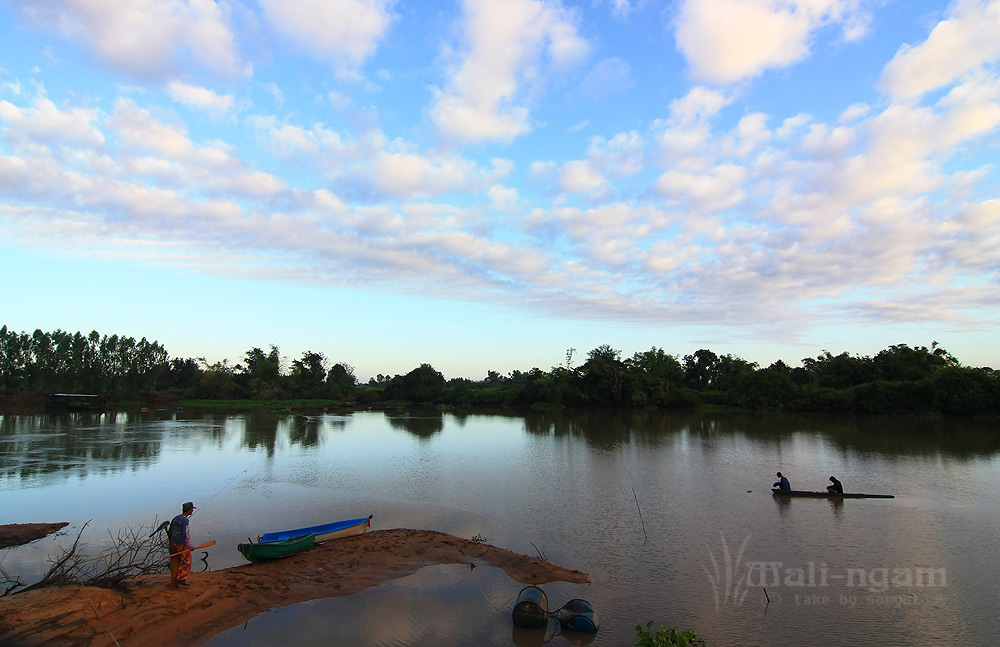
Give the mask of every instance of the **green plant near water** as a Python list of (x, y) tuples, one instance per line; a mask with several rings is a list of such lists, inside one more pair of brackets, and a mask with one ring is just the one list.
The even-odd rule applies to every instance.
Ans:
[(673, 626), (667, 627), (662, 626), (654, 632), (653, 627), (654, 621), (649, 621), (644, 629), (640, 624), (634, 628), (639, 639), (635, 647), (680, 647), (689, 646), (704, 647), (707, 643), (691, 629), (680, 630)]
[(486, 542), (486, 538), (482, 536), (481, 532), (475, 536), (472, 537), (470, 541), (474, 543), (484, 543)]

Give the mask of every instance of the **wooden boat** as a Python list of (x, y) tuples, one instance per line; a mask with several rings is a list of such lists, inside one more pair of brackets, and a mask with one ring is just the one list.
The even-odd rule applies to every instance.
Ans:
[(259, 543), (270, 543), (282, 541), (311, 534), (315, 534), (315, 542), (319, 543), (335, 539), (363, 534), (370, 526), (372, 517), (370, 514), (367, 518), (351, 519), (313, 526), (278, 532), (266, 533), (258, 537)]
[(264, 543), (255, 543), (238, 544), (238, 550), (247, 560), (255, 564), (285, 557), (310, 549), (315, 545), (315, 534), (306, 535), (278, 542)]
[(894, 498), (894, 495), (857, 493), (839, 493), (789, 490), (780, 490), (776, 488), (772, 488), (773, 496), (804, 497), (836, 499), (859, 498), (880, 498), (889, 499)]

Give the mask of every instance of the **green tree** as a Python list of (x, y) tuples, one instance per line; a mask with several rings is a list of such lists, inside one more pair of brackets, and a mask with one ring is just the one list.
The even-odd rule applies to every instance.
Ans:
[(192, 392), (197, 388), (201, 381), (202, 371), (198, 361), (192, 358), (174, 358), (169, 361), (168, 370), (163, 382), (165, 388)]
[(742, 381), (753, 375), (758, 368), (758, 364), (747, 361), (740, 357), (727, 354), (719, 357), (715, 365), (714, 374), (711, 382), (712, 388), (724, 391), (731, 391), (737, 389)]
[(237, 396), (238, 390), (236, 382), (233, 378), (234, 374), (226, 359), (210, 365), (204, 358), (198, 358), (203, 367), (200, 389), (201, 396), (210, 399), (229, 399)]
[(924, 347), (912, 348), (905, 344), (893, 345), (875, 355), (873, 362), (880, 374), (882, 379), (893, 381), (916, 381), (930, 377), (938, 370), (950, 366), (958, 366), (958, 361), (933, 341), (931, 349)]
[(31, 339), (25, 334), (12, 331), (5, 324), (0, 330), (0, 390), (9, 394), (28, 389), (28, 378), (31, 361)]
[(778, 366), (772, 365), (765, 369), (754, 371), (743, 376), (733, 390), (732, 395), (732, 401), (740, 406), (752, 409), (780, 409), (790, 407), (796, 400), (796, 386), (791, 380), (789, 371), (783, 363)]
[(326, 380), (330, 396), (340, 399), (347, 399), (355, 396), (357, 380), (354, 367), (345, 363), (337, 363), (332, 366), (327, 374)]
[(581, 376), (582, 388), (584, 394), (590, 402), (603, 405), (621, 404), (625, 390), (626, 374), (626, 365), (621, 359), (621, 352), (606, 344), (589, 351), (587, 360), (578, 370)]
[(705, 390), (713, 387), (713, 383), (716, 377), (716, 372), (719, 360), (718, 356), (710, 350), (700, 349), (693, 354), (684, 356), (683, 361), (683, 366), (686, 384), (694, 389)]
[(304, 351), (301, 359), (293, 361), (290, 376), (292, 392), (298, 397), (313, 398), (320, 398), (326, 396), (326, 383), (327, 371), (325, 367), (326, 359), (322, 353)]
[(866, 356), (852, 356), (845, 352), (834, 357), (829, 351), (824, 351), (815, 358), (804, 358), (802, 362), (813, 382), (821, 387), (836, 388), (846, 388), (866, 383), (878, 379), (879, 371), (872, 359)]
[(632, 358), (626, 362), (626, 369), (629, 374), (632, 391), (627, 401), (636, 406), (652, 405), (657, 406), (666, 406), (677, 401), (674, 392), (684, 381), (684, 370), (677, 358), (654, 346), (648, 351), (634, 354)]
[(1000, 373), (991, 369), (948, 366), (937, 371), (931, 379), (932, 397), (935, 408), (945, 414), (966, 415), (1000, 414)]
[(255, 346), (244, 354), (245, 367), (241, 367), (241, 372), (251, 398), (267, 400), (278, 398), (282, 396), (281, 377), (281, 360), (279, 348), (272, 344), (268, 353)]
[(386, 398), (394, 400), (405, 400), (415, 402), (436, 402), (441, 398), (444, 392), (446, 382), (444, 376), (429, 364), (424, 363), (403, 376), (395, 376), (386, 387)]

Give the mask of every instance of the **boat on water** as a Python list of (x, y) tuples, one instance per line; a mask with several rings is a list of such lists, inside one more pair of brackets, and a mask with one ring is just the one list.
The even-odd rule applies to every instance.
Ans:
[(772, 492), (774, 496), (798, 497), (825, 498), (830, 499), (863, 498), (873, 498), (892, 499), (895, 495), (879, 494), (855, 493), (837, 493), (812, 491), (781, 490), (776, 488), (772, 488)]
[(370, 526), (372, 514), (366, 518), (362, 518), (346, 520), (290, 530), (262, 534), (258, 538), (258, 543), (269, 543), (280, 542), (311, 534), (315, 535), (315, 542), (320, 543), (336, 539), (363, 534)]
[(306, 535), (277, 542), (263, 543), (245, 543), (238, 544), (238, 551), (249, 561), (255, 564), (285, 557), (310, 549), (315, 545), (315, 534)]

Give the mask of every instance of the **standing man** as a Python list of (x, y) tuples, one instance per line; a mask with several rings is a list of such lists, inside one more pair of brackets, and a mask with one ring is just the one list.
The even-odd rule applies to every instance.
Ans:
[(791, 490), (789, 482), (787, 478), (783, 476), (781, 472), (777, 472), (777, 477), (779, 477), (779, 481), (775, 482), (771, 487), (776, 487), (780, 490), (787, 491)]
[(190, 572), (192, 563), (191, 551), (194, 547), (190, 540), (189, 525), (189, 518), (195, 509), (193, 502), (187, 502), (182, 505), (182, 513), (174, 517), (170, 523), (168, 531), (170, 559), (171, 586), (188, 586), (186, 579)]

